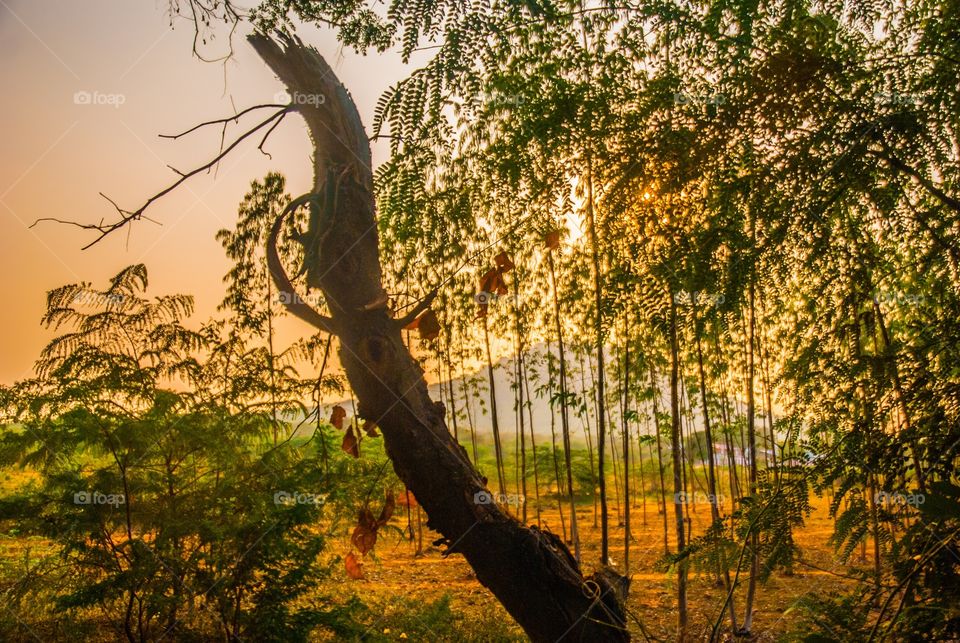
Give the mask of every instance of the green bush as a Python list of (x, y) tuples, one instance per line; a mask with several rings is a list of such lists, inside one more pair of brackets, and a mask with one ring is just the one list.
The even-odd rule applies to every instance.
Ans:
[(318, 526), (329, 506), (355, 502), (357, 485), (332, 485), (329, 440), (321, 434), (314, 440), (276, 440), (288, 427), (279, 419), (303, 410), (298, 400), (304, 384), (288, 369), (271, 373), (260, 349), (249, 349), (234, 335), (224, 342), (213, 325), (194, 333), (180, 324), (193, 305), (189, 296), (162, 297), (149, 301), (140, 296), (148, 281), (144, 266), (133, 266), (116, 275), (107, 291), (93, 291), (84, 283), (51, 291), (45, 321), (56, 328), (68, 327), (46, 347), (37, 365), (38, 377), (3, 390), (0, 399), (8, 423), (0, 441), (0, 463), (36, 473), (8, 487), (0, 501), (1, 526), (11, 535), (41, 537), (45, 554), (5, 569), (4, 597), (12, 609), (0, 625), (13, 639), (26, 626), (57, 630), (74, 619), (108, 622), (114, 635), (129, 640), (207, 640), (211, 638), (298, 641), (335, 615), (305, 598), (325, 572), (318, 562), (327, 534)]

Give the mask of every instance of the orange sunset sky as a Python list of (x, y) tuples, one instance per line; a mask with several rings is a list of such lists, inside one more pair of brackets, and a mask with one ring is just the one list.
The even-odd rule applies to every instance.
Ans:
[[(252, 181), (272, 170), (286, 174), (291, 194), (306, 192), (310, 184), (310, 145), (300, 119), (286, 119), (266, 144), (272, 160), (258, 152), (256, 136), (226, 158), (216, 173), (196, 177), (147, 211), (162, 227), (143, 220), (86, 251), (80, 250), (96, 233), (51, 223), (28, 228), (37, 218), (50, 216), (88, 223), (117, 216), (108, 202), (97, 194), (101, 191), (130, 210), (177, 178), (166, 164), (185, 171), (211, 158), (220, 141), (216, 126), (176, 141), (158, 138), (259, 103), (272, 102), (282, 87), (243, 39), (243, 27), (235, 38), (235, 55), (226, 64), (202, 62), (191, 55), (193, 24), (176, 18), (171, 29), (166, 0), (0, 0), (0, 120), (3, 130), (0, 159), (0, 298), (5, 303), (0, 342), (0, 383), (7, 384), (30, 375), (34, 361), (53, 333), (39, 326), (47, 289), (85, 280), (100, 288), (125, 265), (145, 262), (150, 272), (149, 296), (180, 291), (196, 295), (195, 325), (212, 315), (223, 294), (222, 277), (229, 267), (214, 232), (234, 225), (236, 208)], [(353, 95), (368, 127), (378, 95), (410, 71), (395, 53), (362, 55), (339, 46), (332, 32), (300, 29), (300, 36), (324, 55)], [(219, 39), (203, 50), (209, 58), (222, 53), (227, 43)], [(374, 163), (385, 158), (385, 144), (374, 145)], [(307, 330), (292, 319), (286, 332), (291, 335)]]

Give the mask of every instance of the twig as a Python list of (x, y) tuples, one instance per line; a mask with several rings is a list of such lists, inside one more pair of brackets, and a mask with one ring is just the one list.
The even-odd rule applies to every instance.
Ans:
[(268, 103), (255, 105), (240, 111), (232, 116), (207, 121), (194, 126), (189, 129), (177, 134), (159, 134), (159, 138), (172, 139), (178, 139), (204, 127), (217, 124), (226, 124), (232, 121), (237, 123), (239, 118), (249, 113), (260, 109), (271, 108), (279, 109), (289, 107), (289, 105), (275, 104)]
[(272, 155), (265, 151), (263, 148), (272, 132), (280, 125), (288, 112), (286, 110), (266, 132), (260, 142), (258, 146), (258, 150), (272, 160)]
[[(188, 17), (181, 13), (178, 6), (176, 14), (194, 23), (194, 34), (192, 46), (192, 53), (201, 61), (210, 63), (215, 62), (226, 62), (234, 55), (233, 37), (244, 14), (237, 10), (229, 0), (222, 2), (223, 12), (222, 18), (217, 15), (216, 11), (222, 3), (214, 1), (211, 6), (207, 6), (200, 0), (188, 0), (192, 17)], [(228, 52), (221, 57), (209, 59), (200, 54), (198, 43), (201, 38), (201, 23), (208, 28), (213, 21), (219, 22), (221, 19), (232, 24), (228, 36)], [(198, 16), (198, 7), (203, 17)]]
[(62, 220), (52, 217), (44, 217), (36, 220), (31, 224), (31, 228), (43, 221), (52, 221), (57, 223), (73, 225), (82, 229), (96, 230), (100, 233), (98, 237), (81, 248), (86, 250), (98, 243), (109, 234), (123, 227), (132, 221), (141, 219), (146, 209), (156, 201), (174, 190), (190, 178), (213, 167), (243, 141), (270, 124), (286, 115), (292, 108), (288, 106), (284, 106), (268, 118), (241, 135), (228, 146), (220, 151), (213, 159), (203, 165), (185, 173), (173, 170), (179, 174), (179, 179), (151, 197), (136, 210), (132, 211), (122, 209), (111, 199), (101, 192), (100, 194), (111, 203), (121, 216), (120, 220), (105, 226), (102, 221), (98, 224), (83, 224), (76, 222)]

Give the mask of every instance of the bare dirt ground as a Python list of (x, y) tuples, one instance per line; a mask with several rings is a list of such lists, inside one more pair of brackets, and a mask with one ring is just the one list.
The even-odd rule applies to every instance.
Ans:
[[(367, 557), (364, 562), (364, 580), (351, 580), (343, 571), (325, 584), (324, 590), (344, 596), (354, 593), (378, 608), (384, 616), (371, 622), (367, 638), (404, 640), (406, 634), (391, 627), (390, 611), (406, 600), (425, 605), (449, 593), (452, 609), (477, 622), (493, 619), (505, 624), (509, 635), (523, 641), (522, 632), (487, 590), (479, 584), (462, 556), (443, 558), (440, 551), (429, 544), (439, 536), (426, 530), (423, 535), (423, 553), (417, 556), (415, 543), (385, 533), (375, 549), (375, 558)], [(825, 498), (812, 498), (813, 512), (795, 537), (802, 550), (802, 562), (789, 573), (776, 572), (758, 589), (754, 628), (755, 641), (779, 640), (789, 630), (796, 631), (796, 606), (803, 596), (832, 594), (852, 585), (852, 580), (835, 575), (846, 573), (827, 541), (833, 529)], [(657, 564), (663, 557), (663, 519), (653, 498), (648, 498), (645, 524), (640, 506), (631, 510), (632, 537), (629, 573), (631, 584), (628, 607), (633, 616), (629, 625), (634, 640), (644, 640), (644, 630), (651, 640), (670, 641), (676, 639), (676, 575)], [(706, 640), (726, 595), (722, 586), (709, 574), (692, 570), (688, 589), (690, 634), (697, 640)], [(578, 506), (584, 565), (588, 572), (599, 562), (599, 528), (594, 527), (592, 506)], [(619, 523), (616, 504), (611, 505), (611, 557), (617, 570), (623, 571), (623, 527)], [(701, 533), (709, 518), (708, 504), (691, 505), (694, 536)], [(540, 519), (545, 528), (560, 534), (559, 515), (556, 506), (542, 509)], [(742, 621), (746, 576), (744, 572), (735, 599), (738, 621)], [(348, 537), (331, 547), (331, 553), (339, 546), (341, 556), (351, 550)], [(406, 528), (406, 515), (399, 511), (394, 523)], [(528, 523), (537, 522), (533, 507), (528, 506)], [(729, 630), (729, 620), (723, 619), (722, 628)], [(672, 511), (668, 523), (673, 530)]]

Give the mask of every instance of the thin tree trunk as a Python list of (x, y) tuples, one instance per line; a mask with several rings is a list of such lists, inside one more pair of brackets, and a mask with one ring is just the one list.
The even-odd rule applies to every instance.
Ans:
[(446, 350), (447, 374), (448, 394), (450, 401), (450, 415), (453, 427), (454, 438), (459, 444), (459, 436), (456, 397), (454, 385), (454, 379), (449, 337), (445, 343)]
[[(747, 344), (747, 376), (746, 380), (747, 414), (747, 437), (750, 446), (749, 479), (751, 495), (755, 497), (757, 492), (757, 471), (754, 386), (755, 376), (754, 354), (755, 350), (755, 270), (751, 266), (749, 278), (748, 295)], [(751, 564), (746, 599), (746, 609), (743, 627), (744, 632), (749, 633), (752, 627), (754, 602), (759, 572), (759, 539), (757, 531), (753, 530), (750, 535), (751, 543)], [(755, 247), (756, 239), (754, 218), (752, 211), (748, 214), (752, 247)]]
[[(566, 526), (564, 517), (562, 495), (563, 497), (563, 488), (559, 462), (556, 435), (556, 415), (551, 407), (550, 425), (551, 433), (552, 456), (554, 467), (557, 495), (557, 504), (561, 525), (562, 535), (565, 541), (567, 540)], [(553, 380), (551, 375), (548, 386), (548, 393), (552, 398), (553, 394)]]
[(504, 462), (498, 415), (497, 400), (494, 370), (490, 346), (487, 315), (482, 315), (483, 330), (488, 377), (488, 391), (491, 410), (491, 418), (494, 441), (496, 466), (498, 481), (498, 491), (501, 497), (506, 493)]
[[(614, 420), (613, 422), (614, 415), (608, 407), (606, 411), (610, 423), (609, 432), (610, 456), (611, 466), (614, 478), (615, 505), (616, 517), (618, 526), (622, 524), (622, 501), (620, 496), (621, 482), (620, 454), (617, 440), (613, 434)], [(619, 364), (619, 355), (617, 361)]]
[[(646, 527), (648, 523), (647, 520), (647, 503), (646, 499), (647, 495), (647, 491), (644, 473), (644, 461), (642, 451), (642, 444), (638, 444), (638, 453), (639, 457), (638, 461), (639, 467), (640, 488), (639, 492), (641, 497), (643, 520), (643, 526)], [(648, 449), (652, 460), (652, 445), (648, 444)], [(640, 437), (638, 425), (638, 439)]]
[[(670, 390), (671, 400), (671, 437), (673, 468), (675, 523), (677, 538), (677, 551), (682, 552), (685, 547), (684, 520), (683, 504), (680, 494), (684, 492), (682, 477), (683, 468), (680, 431), (679, 385), (679, 350), (677, 332), (677, 321), (676, 302), (670, 292), (670, 318), (669, 323), (671, 363)], [(678, 603), (677, 640), (682, 643), (686, 640), (688, 623), (687, 616), (687, 560), (681, 559), (677, 564), (677, 591)]]
[(592, 159), (588, 154), (587, 195), (588, 229), (591, 242), (591, 254), (594, 282), (594, 324), (596, 357), (597, 438), (598, 465), (597, 463), (600, 501), (601, 543), (601, 563), (606, 566), (609, 561), (609, 538), (605, 470), (606, 426), (605, 401), (605, 376), (602, 315), (602, 280), (599, 253), (599, 240), (597, 234), (594, 209), (593, 176)]
[(557, 291), (555, 265), (552, 252), (548, 249), (547, 256), (553, 297), (555, 330), (557, 335), (560, 399), (561, 426), (567, 479), (567, 493), (569, 498), (570, 512), (571, 538), (573, 542), (576, 560), (581, 561), (580, 543), (578, 530), (573, 481), (570, 428), (568, 406), (568, 393), (565, 351), (558, 293)]
[(475, 466), (479, 466), (478, 444), (474, 419), (473, 408), (473, 401), (474, 397), (471, 393), (471, 380), (467, 380), (463, 355), (464, 353), (461, 339), (459, 358), (461, 378), (463, 385), (466, 390), (464, 401), (465, 414), (470, 431), (473, 462)]
[[(581, 418), (588, 450), (588, 455), (591, 471), (591, 494), (593, 498), (593, 528), (597, 529), (599, 511), (598, 507), (597, 482), (597, 476), (595, 466), (595, 461), (593, 455), (593, 444), (591, 434), (591, 428), (589, 416), (589, 411), (586, 402), (586, 378), (587, 370), (584, 364), (584, 353), (577, 350), (580, 364), (580, 392), (584, 397), (584, 402), (582, 406), (582, 413)], [(593, 403), (597, 400), (591, 396)]]
[[(735, 511), (737, 501), (740, 497), (740, 485), (737, 470), (736, 446), (733, 439), (732, 425), (728, 392), (726, 386), (726, 376), (720, 376), (721, 412), (725, 429), (724, 432), (725, 444), (727, 448), (728, 472), (728, 477), (731, 493), (731, 511)], [(722, 355), (719, 344), (719, 331), (714, 332), (714, 341), (715, 355), (718, 362), (722, 362)], [(743, 449), (742, 442), (740, 446), (741, 454)]]
[[(684, 411), (690, 405), (684, 405), (685, 393), (685, 387), (682, 370), (679, 363), (680, 358), (679, 351), (679, 334), (678, 336), (677, 360), (678, 374), (678, 407), (679, 411), (678, 420), (682, 488), (685, 499), (691, 501), (694, 508), (696, 503), (696, 493), (691, 494), (690, 490), (696, 482), (695, 471), (691, 459), (686, 450), (687, 437), (684, 430)], [(687, 541), (692, 540), (692, 511), (686, 511), (684, 517), (687, 533)], [(688, 484), (688, 463), (690, 471), (690, 481)]]
[(761, 313), (761, 323), (760, 342), (763, 376), (762, 382), (764, 397), (766, 422), (770, 447), (773, 472), (775, 483), (779, 476), (776, 449), (777, 445), (774, 428), (772, 404), (771, 381), (769, 371), (769, 349), (767, 341), (766, 328), (764, 321), (766, 317), (763, 294), (763, 290), (761, 289), (760, 303)]
[(621, 421), (622, 425), (623, 477), (623, 491), (624, 553), (624, 562), (623, 575), (629, 576), (630, 562), (629, 556), (631, 535), (630, 522), (630, 438), (628, 417), (629, 405), (629, 389), (630, 381), (629, 377), (630, 365), (629, 334), (629, 315), (625, 321), (624, 370), (622, 380), (624, 404)]
[(520, 457), (520, 493), (523, 500), (521, 503), (522, 506), (521, 519), (525, 525), (527, 521), (527, 506), (525, 500), (527, 496), (526, 434), (526, 426), (524, 414), (523, 365), (522, 343), (520, 345), (518, 337), (518, 349), (516, 361), (517, 391), (517, 409)]
[[(904, 427), (912, 434), (912, 425), (910, 412), (906, 404), (906, 399), (900, 375), (897, 356), (893, 349), (883, 313), (876, 298), (873, 299), (873, 307), (883, 341), (884, 351), (888, 354), (892, 364), (892, 374), (898, 405), (903, 418)], [(921, 450), (915, 438), (910, 441), (910, 448), (919, 490), (922, 494), (926, 494), (925, 476), (920, 454)]]
[(663, 462), (662, 447), (662, 440), (659, 426), (658, 409), (657, 403), (659, 392), (656, 382), (655, 376), (652, 366), (650, 372), (651, 387), (653, 392), (652, 403), (654, 430), (656, 438), (657, 452), (657, 459), (659, 475), (660, 489), (660, 503), (662, 508), (663, 526), (664, 554), (668, 555), (670, 551), (669, 547), (668, 530), (668, 515), (666, 503), (664, 466)]
[(533, 459), (534, 487), (537, 521), (537, 526), (541, 528), (541, 514), (539, 490), (540, 489), (539, 480), (538, 458), (533, 413), (532, 397), (531, 397), (526, 363), (525, 361), (523, 369), (523, 376), (522, 380), (526, 390), (526, 397), (529, 402), (527, 409), (529, 415), (530, 437), (531, 447)]
[(526, 424), (524, 414), (525, 401), (524, 394), (524, 355), (525, 345), (519, 305), (519, 278), (513, 278), (513, 309), (515, 321), (516, 346), (517, 410), (520, 457), (520, 475), (521, 479), (520, 490), (522, 500), (522, 523), (527, 524), (527, 475), (526, 452)]
[(275, 359), (273, 319), (273, 301), (272, 290), (273, 284), (269, 278), (267, 281), (267, 322), (268, 344), (268, 362), (270, 377), (270, 389), (273, 445), (275, 447), (278, 442), (278, 429), (279, 423), (277, 409), (277, 401)]

